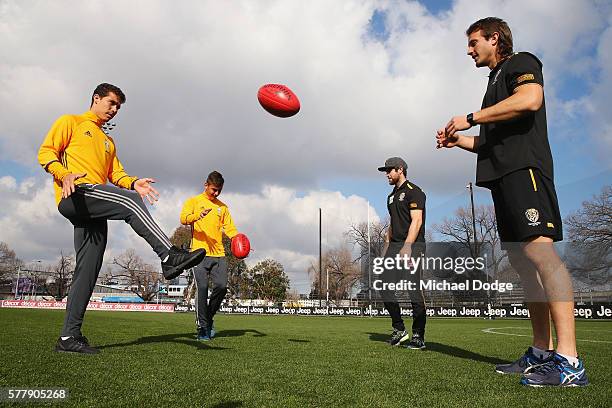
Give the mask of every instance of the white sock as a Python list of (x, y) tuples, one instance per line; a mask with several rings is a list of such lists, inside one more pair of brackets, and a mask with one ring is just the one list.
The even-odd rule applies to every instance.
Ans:
[(535, 355), (541, 360), (549, 358), (552, 355), (553, 351), (551, 351), (540, 349), (534, 346), (532, 346), (532, 350)]
[(572, 366), (576, 368), (579, 366), (579, 362), (578, 357), (574, 357), (567, 355), (562, 354), (560, 353), (556, 353), (559, 355), (565, 358)]
[(64, 341), (72, 337), (73, 336), (61, 336), (61, 340), (65, 340)]

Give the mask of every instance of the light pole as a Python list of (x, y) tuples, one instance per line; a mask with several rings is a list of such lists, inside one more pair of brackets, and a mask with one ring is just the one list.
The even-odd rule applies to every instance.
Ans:
[(470, 181), (466, 187), (470, 191), (471, 207), (472, 221), (473, 231), (474, 249), (476, 252), (477, 248), (476, 230), (475, 215), (474, 199), (473, 192), (473, 185)]
[(368, 276), (368, 296), (369, 304), (371, 305), (372, 298), (372, 294), (371, 269), (371, 242), (370, 221), (370, 217), (369, 200), (367, 203), (367, 230), (368, 252), (367, 264)]
[(329, 268), (326, 268), (326, 307), (329, 307)]
[(319, 208), (319, 276), (318, 289), (319, 307), (321, 307), (321, 296), (322, 264), (322, 210), (323, 209)]
[(18, 265), (17, 272), (17, 277), (15, 289), (15, 294), (14, 299), (17, 300), (18, 298), (19, 281), (20, 277), (21, 267), (22, 266)]

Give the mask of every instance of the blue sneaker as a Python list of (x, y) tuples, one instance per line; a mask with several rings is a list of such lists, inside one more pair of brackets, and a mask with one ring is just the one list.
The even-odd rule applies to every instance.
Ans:
[(212, 325), (210, 330), (208, 334), (211, 339), (215, 337), (216, 333), (216, 331), (214, 327), (214, 325)]
[(529, 347), (523, 356), (522, 356), (513, 363), (496, 365), (495, 370), (497, 373), (504, 374), (524, 374), (539, 366), (553, 360), (552, 353), (550, 357), (546, 359), (541, 359), (534, 354), (532, 347)]
[(200, 341), (210, 341), (211, 339), (211, 338), (206, 328), (200, 328), (199, 327), (198, 332), (196, 339)]
[(535, 368), (531, 371), (523, 376), (521, 380), (521, 384), (535, 387), (550, 386), (571, 387), (586, 386), (588, 382), (583, 362), (580, 358), (578, 367), (575, 367), (565, 358), (554, 352), (554, 356), (552, 360)]

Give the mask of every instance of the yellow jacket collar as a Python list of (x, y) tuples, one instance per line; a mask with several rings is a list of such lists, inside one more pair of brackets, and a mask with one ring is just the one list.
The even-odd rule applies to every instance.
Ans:
[(86, 112), (82, 115), (82, 116), (89, 120), (90, 120), (95, 123), (99, 126), (103, 125), (105, 122), (101, 119), (94, 113), (90, 110)]

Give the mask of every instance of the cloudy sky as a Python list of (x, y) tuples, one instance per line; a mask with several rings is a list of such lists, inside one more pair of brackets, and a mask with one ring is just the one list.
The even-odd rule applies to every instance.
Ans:
[[(428, 193), (428, 226), (469, 201), (465, 185), (474, 179), (475, 156), (462, 151), (435, 151), (434, 132), (452, 117), (479, 109), (489, 69), (475, 69), (466, 52), (465, 30), (474, 20), (494, 14), (505, 19), (513, 30), (515, 49), (532, 51), (543, 61), (550, 137), (562, 214), (571, 213), (612, 179), (612, 104), (608, 103), (612, 87), (612, 7), (608, 1), (565, 0), (349, 1), (60, 1), (0, 0), (0, 236), (23, 260), (54, 260), (60, 251), (72, 252), (72, 228), (55, 208), (50, 177), (36, 162), (37, 149), (53, 121), (62, 114), (86, 112), (93, 88), (102, 81), (119, 85), (127, 95), (113, 131), (120, 159), (130, 174), (155, 178), (162, 197), (151, 211), (169, 235), (177, 225), (182, 201), (201, 191), (203, 179), (213, 168), (223, 172), (227, 182), (221, 199), (228, 203), (240, 230), (250, 236), (254, 249), (250, 263), (271, 256), (284, 264), (295, 288), (305, 292), (309, 281), (306, 270), (318, 253), (318, 208), (322, 208), (324, 248), (339, 245), (349, 224), (367, 220), (368, 209), (373, 220), (385, 217), (386, 179), (376, 169), (388, 156), (401, 155), (409, 164), (409, 177)], [(265, 83), (286, 83), (299, 97), (303, 107), (297, 116), (283, 120), (269, 115), (257, 104), (256, 90)], [(113, 221), (106, 260), (132, 246), (147, 260), (155, 262), (153, 251), (123, 223)], [(477, 203), (491, 202), (486, 191), (477, 188)]]

